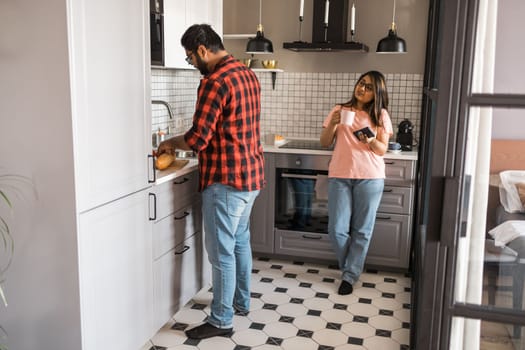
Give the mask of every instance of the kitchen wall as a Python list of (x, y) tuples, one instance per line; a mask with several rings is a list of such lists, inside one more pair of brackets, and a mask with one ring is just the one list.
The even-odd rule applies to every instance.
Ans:
[[(276, 74), (275, 90), (272, 86), (272, 76), (270, 72), (256, 72), (262, 86), (261, 128), (263, 133), (277, 133), (290, 137), (319, 138), (323, 120), (335, 103), (347, 101), (355, 83), (360, 73), (314, 73), (284, 72)], [(180, 70), (152, 69), (152, 99), (164, 99), (170, 103), (175, 117), (173, 121), (169, 120), (165, 107), (157, 105), (153, 106), (153, 122), (152, 131), (164, 130), (169, 124), (175, 134), (184, 132), (190, 127), (196, 99), (196, 90), (201, 76), (194, 70)], [(415, 133), (419, 134), (421, 104), (422, 74), (400, 74), (386, 73), (387, 85), (390, 96), (390, 113), (394, 127), (406, 117), (415, 124)]]
[[(416, 141), (419, 135), (428, 9), (428, 0), (396, 0), (396, 22), (399, 35), (406, 40), (408, 52), (404, 54), (375, 54), (376, 43), (387, 34), (392, 18), (393, 1), (375, 0), (356, 0), (356, 40), (364, 43), (370, 47), (369, 53), (355, 52), (295, 52), (282, 49), (282, 43), (299, 39), (298, 22), (299, 0), (263, 0), (262, 5), (262, 20), (265, 35), (273, 41), (274, 53), (270, 55), (257, 55), (254, 68), (261, 68), (260, 59), (278, 59), (278, 67), (284, 71), (276, 73), (275, 90), (272, 86), (272, 74), (268, 72), (257, 72), (262, 88), (262, 106), (261, 127), (263, 133), (274, 132), (290, 137), (318, 138), (323, 119), (335, 103), (348, 101), (358, 76), (363, 72), (374, 69), (385, 73), (390, 99), (389, 108), (395, 132), (400, 121), (406, 118), (413, 122)], [(153, 68), (152, 73), (152, 98), (167, 100), (171, 105), (176, 118), (169, 122), (165, 106), (153, 105), (153, 132), (171, 126), (173, 133), (183, 133), (190, 125), (200, 76), (196, 70), (171, 70)], [(255, 33), (259, 18), (259, 0), (224, 0), (224, 34), (244, 34)], [(302, 41), (311, 41), (313, 0), (305, 0)], [(238, 58), (248, 58), (244, 51), (248, 39), (225, 39), (224, 43), (228, 51)]]

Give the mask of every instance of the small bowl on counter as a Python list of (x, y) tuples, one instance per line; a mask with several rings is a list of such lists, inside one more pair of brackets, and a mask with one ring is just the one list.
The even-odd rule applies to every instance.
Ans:
[(264, 68), (269, 69), (275, 69), (277, 66), (278, 61), (276, 60), (262, 60), (261, 62)]
[(248, 59), (240, 59), (239, 61), (245, 65), (246, 67), (251, 68), (252, 68), (253, 65), (256, 60), (257, 59), (246, 58)]

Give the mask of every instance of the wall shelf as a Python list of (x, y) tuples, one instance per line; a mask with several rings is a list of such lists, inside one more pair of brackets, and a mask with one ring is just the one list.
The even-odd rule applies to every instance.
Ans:
[(263, 73), (270, 72), (272, 75), (272, 89), (275, 89), (275, 86), (276, 76), (278, 72), (285, 72), (281, 69), (276, 69), (258, 68), (253, 68), (251, 69), (255, 72), (265, 72)]
[(256, 37), (256, 34), (223, 34), (223, 39), (248, 39)]

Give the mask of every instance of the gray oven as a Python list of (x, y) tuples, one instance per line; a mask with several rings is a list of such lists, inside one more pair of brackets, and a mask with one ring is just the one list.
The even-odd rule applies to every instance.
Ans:
[[(316, 154), (311, 153), (305, 154), (296, 153), (292, 154), (280, 154), (276, 159), (275, 167), (276, 175), (275, 196), (276, 200), (275, 207), (275, 219), (274, 228), (282, 230), (326, 234), (328, 221), (327, 196), (328, 164), (332, 156), (328, 154)], [(334, 148), (323, 148), (317, 140), (291, 140), (279, 148), (289, 149), (324, 150), (331, 150)]]
[[(289, 153), (275, 153), (275, 213), (274, 217), (275, 249), (276, 253), (299, 256), (307, 255), (313, 258), (334, 259), (328, 236), (328, 210), (327, 195), (328, 165), (331, 158), (330, 154), (316, 154), (312, 152), (307, 154)], [(319, 150), (330, 150), (325, 148), (321, 148), (318, 141), (310, 141), (294, 140), (279, 148)], [(309, 252), (316, 251), (314, 256)]]
[(283, 157), (278, 157), (278, 164), (276, 164), (276, 179), (275, 228), (284, 230), (327, 234), (328, 213), (327, 206), (327, 160), (325, 156), (299, 155), (294, 154)]

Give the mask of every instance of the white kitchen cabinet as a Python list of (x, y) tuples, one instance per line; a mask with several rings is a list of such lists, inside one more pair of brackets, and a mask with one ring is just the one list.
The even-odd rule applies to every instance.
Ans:
[(151, 125), (149, 50), (147, 4), (140, 0), (113, 0), (109, 1), (95, 0), (74, 0), (70, 2), (68, 19), (70, 32), (69, 38), (71, 95), (71, 102), (75, 156), (75, 172), (77, 191), (78, 212), (82, 212), (144, 188), (148, 186), (148, 155), (151, 150), (149, 145)]
[(264, 154), (265, 161), (264, 172), (265, 172), (266, 186), (261, 190), (259, 195), (256, 199), (253, 206), (250, 219), (250, 242), (253, 251), (261, 253), (272, 253), (274, 249), (274, 220), (275, 186), (275, 171), (274, 169), (273, 154), (269, 153)]
[(144, 190), (82, 214), (79, 217), (79, 268), (81, 272), (81, 300), (83, 349), (100, 349), (105, 348), (126, 350), (137, 349), (159, 329), (154, 327), (152, 306), (153, 302), (152, 246), (151, 225), (148, 216), (148, 191)]
[(415, 181), (415, 160), (385, 159), (386, 171), (385, 185), (382, 198), (377, 213), (373, 236), (369, 248), (366, 263), (370, 265), (383, 266), (391, 268), (409, 269), (410, 251), (412, 236), (413, 206), (413, 201)]
[(69, 40), (73, 133), (75, 156), (75, 173), (79, 221), (79, 264), (83, 349), (89, 350), (105, 347), (126, 350), (139, 348), (154, 334), (152, 306), (153, 302), (152, 242), (148, 195), (149, 179), (152, 175), (152, 160), (148, 158), (151, 123), (149, 51), (148, 41), (148, 3), (141, 0), (74, 0), (69, 2)]
[(203, 244), (202, 205), (200, 195), (197, 191), (198, 181), (198, 174), (196, 170), (171, 180), (154, 186), (151, 193), (154, 205), (152, 257), (153, 262), (154, 325), (157, 329), (161, 327), (202, 288), (211, 282), (211, 270)]
[(185, 61), (186, 56), (183, 48), (180, 43), (180, 39), (188, 27), (194, 24), (200, 24), (205, 23), (210, 24), (215, 31), (222, 37), (223, 27), (222, 21), (223, 15), (223, 0), (164, 0), (164, 18), (165, 36), (164, 40), (165, 50), (165, 66), (170, 68), (189, 69), (195, 69)]
[(186, 240), (154, 261), (153, 279), (154, 293), (154, 324), (157, 329), (161, 327), (201, 289), (209, 284), (211, 271), (208, 264), (203, 243), (203, 238), (202, 231), (198, 231)]
[[(14, 18), (25, 17), (31, 25), (22, 32), (16, 32), (4, 20), (0, 25), (2, 32), (13, 33), (13, 43), (29, 37), (36, 43), (30, 51), (23, 45), (9, 47), (9, 65), (17, 79), (4, 75), (6, 84), (14, 91), (12, 104), (24, 110), (24, 128), (11, 124), (4, 129), (2, 139), (6, 133), (18, 134), (24, 129), (23, 146), (9, 141), (14, 154), (1, 160), (15, 171), (12, 165), (25, 158), (25, 170), (32, 178), (35, 191), (35, 213), (24, 219), (31, 223), (31, 228), (17, 232), (13, 275), (8, 276), (18, 292), (8, 291), (10, 306), (5, 325), (9, 332), (8, 349), (72, 349), (93, 350), (108, 347), (115, 350), (138, 350), (156, 331), (153, 327), (153, 281), (151, 224), (149, 220), (148, 177), (152, 164), (148, 159), (151, 126), (148, 3), (142, 0), (75, 0), (47, 2), (28, 0), (22, 6), (7, 3), (5, 10)], [(16, 101), (16, 95), (24, 96), (25, 101)]]

